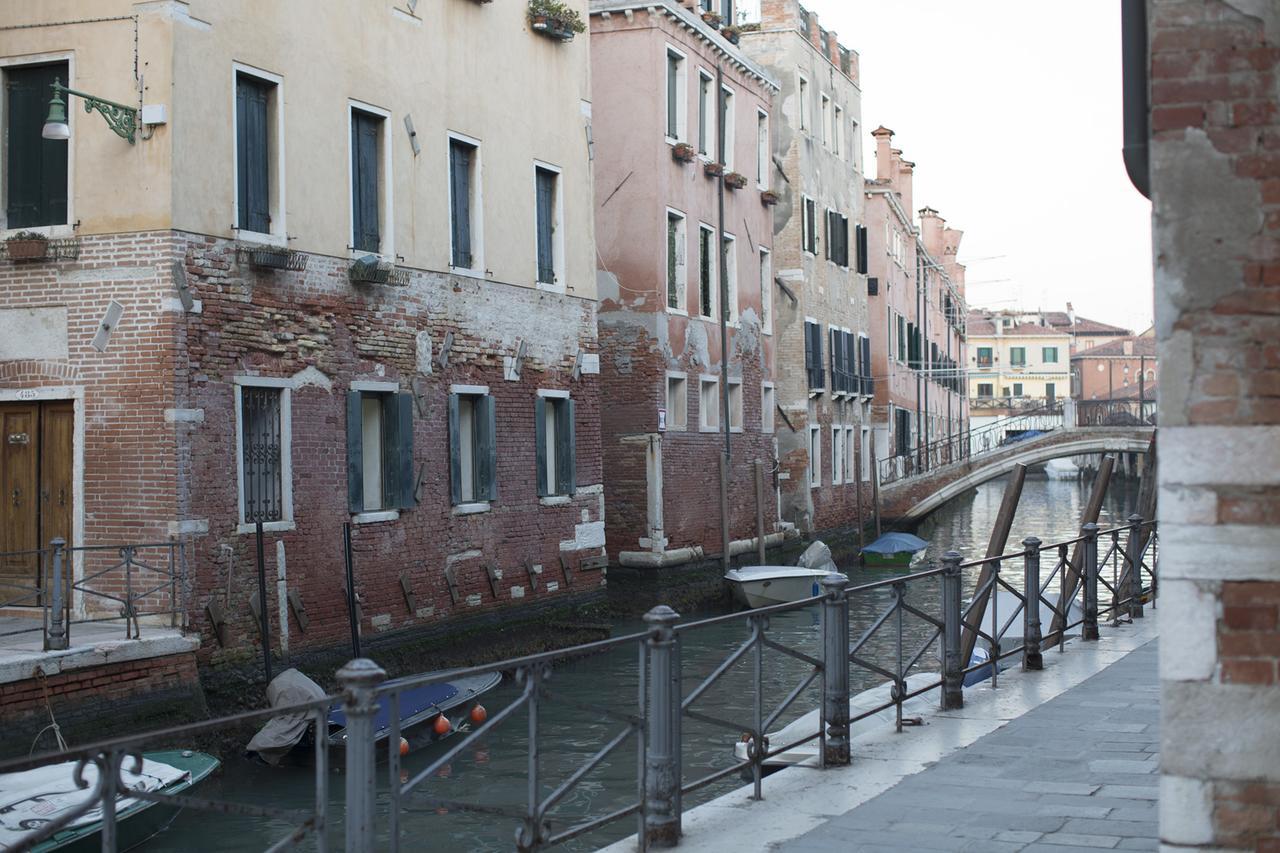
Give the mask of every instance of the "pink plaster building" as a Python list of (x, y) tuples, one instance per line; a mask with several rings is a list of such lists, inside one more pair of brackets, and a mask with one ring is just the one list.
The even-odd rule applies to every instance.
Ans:
[(876, 455), (883, 470), (893, 465), (908, 469), (945, 461), (965, 428), (970, 411), (962, 367), (967, 363), (965, 335), (965, 268), (955, 259), (964, 232), (948, 227), (935, 209), (921, 208), (918, 226), (912, 217), (914, 164), (892, 145), (893, 132), (882, 126), (872, 133), (876, 143), (877, 178), (866, 181), (872, 371), (875, 378), (874, 420), (876, 436)]
[[(652, 567), (675, 565), (722, 553), (719, 467), (726, 420), (731, 444), (728, 472), (731, 553), (750, 551), (756, 532), (757, 495), (763, 492), (766, 542), (780, 541), (775, 492), (772, 168), (770, 163), (771, 109), (777, 87), (767, 72), (744, 55), (700, 9), (676, 0), (592, 0), (590, 18), (593, 88), (593, 126), (602, 364), (602, 440), (606, 471), (607, 545), (611, 556), (625, 566)], [(721, 217), (719, 171), (726, 174)], [(721, 311), (725, 312), (727, 339), (721, 337)], [(764, 488), (756, 490), (757, 462)], [(720, 125), (724, 127), (724, 149), (719, 151)], [(728, 381), (721, 375), (726, 352)]]

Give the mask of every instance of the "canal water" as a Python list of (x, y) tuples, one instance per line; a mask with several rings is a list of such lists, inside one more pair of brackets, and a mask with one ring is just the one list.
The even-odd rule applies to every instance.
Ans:
[[(522, 812), (527, 795), (527, 715), (521, 710), (404, 800), (402, 849), (442, 851), (512, 850), (519, 818), (443, 808), (429, 800), (439, 798)], [(635, 714), (638, 690), (638, 651), (628, 647), (556, 667), (547, 686), (553, 696), (539, 707), (541, 796), (547, 796), (623, 727), (589, 705)], [(150, 852), (263, 850), (292, 832), (288, 822), (186, 811), (168, 830), (145, 847)], [(993, 481), (939, 509), (916, 532), (931, 543), (924, 560), (934, 560), (953, 548), (969, 559), (983, 555), (1002, 498), (1005, 482)], [(281, 808), (310, 809), (314, 798), (314, 780), (308, 770), (270, 768), (228, 756), (222, 772), (198, 791), (203, 796)], [(551, 813), (552, 831), (558, 832), (636, 802), (637, 756), (635, 740), (630, 740), (592, 771)], [(1009, 551), (1026, 536), (1035, 535), (1047, 543), (1075, 537), (1088, 493), (1088, 483), (1028, 478), (1014, 524)], [(732, 620), (692, 632), (683, 638), (683, 690), (687, 696), (746, 638), (746, 620)], [(751, 677), (754, 656), (747, 654), (695, 703), (692, 709), (747, 728), (756, 708)], [(684, 780), (686, 784), (733, 763), (732, 746), (742, 732), (685, 717)], [(807, 676), (809, 665), (768, 649), (763, 655), (764, 715), (768, 715)], [(820, 655), (819, 617), (815, 609), (774, 616), (767, 635), (776, 642), (809, 655)], [(1122, 522), (1136, 505), (1137, 483), (1115, 480), (1099, 522), (1105, 528)], [(890, 604), (887, 588), (852, 599), (853, 637), (860, 635)], [(566, 843), (564, 850), (591, 850), (635, 832), (633, 816)], [(890, 669), (897, 652), (897, 632), (886, 627), (869, 641), (865, 655)], [(330, 838), (332, 846), (342, 846), (342, 775), (331, 776)], [(935, 582), (911, 584), (907, 601), (927, 612), (938, 612), (939, 589)], [(685, 807), (712, 799), (743, 784), (735, 775), (686, 796)], [(486, 696), (485, 705), (493, 714), (519, 696), (519, 688), (509, 680)], [(780, 717), (779, 727), (816, 706), (819, 688), (812, 686)], [(903, 628), (908, 650), (919, 647), (929, 628), (910, 616)], [(379, 766), (380, 827), (385, 831), (388, 800), (386, 768)], [(442, 752), (408, 755), (403, 772), (413, 775)], [(892, 576), (892, 571), (849, 569), (854, 585)], [(854, 669), (853, 688), (871, 688), (885, 679)], [(937, 671), (936, 653), (930, 649), (921, 660), (922, 670)], [(620, 622), (613, 627), (619, 635), (643, 629), (639, 622)], [(1010, 566), (1008, 580), (1017, 585), (1019, 572)], [(968, 596), (974, 583), (974, 574), (966, 578)], [(686, 619), (714, 614), (684, 614)]]

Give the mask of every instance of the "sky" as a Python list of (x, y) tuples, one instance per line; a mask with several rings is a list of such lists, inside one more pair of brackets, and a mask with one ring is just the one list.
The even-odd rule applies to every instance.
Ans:
[(959, 259), (968, 265), (968, 300), (974, 307), (1063, 309), (1069, 300), (1080, 315), (1142, 331), (1150, 325), (1153, 312), (1150, 204), (1130, 185), (1121, 160), (1122, 126), (1120, 11), (1114, 0), (1077, 0), (1069, 4), (1022, 0), (805, 0), (804, 4), (846, 46), (860, 53), (864, 166), (869, 177), (875, 177), (874, 146), (868, 132), (883, 124), (895, 132), (894, 145), (915, 164), (914, 207), (935, 207), (952, 227), (965, 231)]

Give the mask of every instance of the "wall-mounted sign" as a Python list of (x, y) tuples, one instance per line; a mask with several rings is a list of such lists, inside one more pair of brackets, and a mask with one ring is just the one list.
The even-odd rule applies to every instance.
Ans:
[(12, 445), (26, 445), (30, 443), (29, 433), (17, 433), (9, 434), (7, 438), (8, 443)]
[(666, 431), (667, 425), (667, 412), (665, 408), (658, 408), (658, 431), (661, 433)]

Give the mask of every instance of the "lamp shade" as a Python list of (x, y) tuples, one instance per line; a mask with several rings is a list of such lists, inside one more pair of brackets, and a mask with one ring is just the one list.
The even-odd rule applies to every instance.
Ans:
[(64, 102), (60, 95), (60, 86), (56, 80), (53, 89), (53, 96), (50, 102), (48, 115), (42, 130), (42, 137), (51, 140), (69, 140), (70, 132)]
[(70, 127), (64, 120), (63, 122), (48, 122), (43, 126), (42, 135), (43, 139), (56, 140), (68, 140), (70, 136)]

